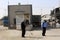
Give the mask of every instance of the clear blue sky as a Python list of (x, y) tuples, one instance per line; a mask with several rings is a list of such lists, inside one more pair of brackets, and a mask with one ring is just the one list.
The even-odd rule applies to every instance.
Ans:
[(25, 4), (32, 4), (33, 11), (33, 15), (40, 15), (42, 12), (42, 16), (44, 14), (50, 14), (50, 10), (51, 10), (59, 6), (59, 0), (0, 0), (0, 18), (2, 18), (4, 16), (8, 15), (7, 6), (9, 5), (7, 4), (12, 5), (18, 5), (18, 3)]

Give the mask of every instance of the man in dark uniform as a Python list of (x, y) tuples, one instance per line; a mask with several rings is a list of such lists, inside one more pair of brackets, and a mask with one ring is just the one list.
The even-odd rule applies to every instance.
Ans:
[(26, 20), (22, 22), (21, 25), (22, 33), (22, 37), (25, 37), (25, 34), (26, 30), (25, 29), (29, 22), (30, 21)]
[(26, 24), (25, 26), (24, 20), (21, 24), (22, 36), (23, 37), (25, 37), (25, 30)]

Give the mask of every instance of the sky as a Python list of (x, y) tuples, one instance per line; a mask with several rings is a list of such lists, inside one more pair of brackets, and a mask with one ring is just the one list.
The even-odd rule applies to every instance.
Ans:
[(59, 7), (60, 5), (59, 6), (60, 2), (59, 0), (0, 0), (0, 19), (3, 17), (8, 15), (8, 5), (18, 5), (18, 3), (21, 3), (21, 5), (28, 4), (32, 4), (32, 11), (33, 15), (41, 15), (50, 14), (50, 11), (54, 9), (55, 8)]

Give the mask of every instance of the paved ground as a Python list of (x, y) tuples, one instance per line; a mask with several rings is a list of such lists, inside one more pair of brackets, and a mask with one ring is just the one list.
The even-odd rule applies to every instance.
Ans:
[(51, 29), (47, 30), (46, 35), (44, 38), (41, 34), (42, 32), (41, 30), (35, 31), (37, 30), (31, 31), (27, 31), (25, 37), (26, 35), (26, 38), (22, 38), (21, 35), (21, 31), (19, 30), (8, 30), (7, 27), (0, 26), (0, 40), (59, 40), (60, 38), (60, 29)]

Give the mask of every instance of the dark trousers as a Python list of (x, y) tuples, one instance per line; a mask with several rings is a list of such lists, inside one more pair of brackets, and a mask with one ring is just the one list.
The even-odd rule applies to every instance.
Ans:
[(26, 33), (25, 29), (22, 29), (22, 37), (26, 36), (25, 35), (25, 31)]
[(42, 34), (42, 36), (45, 36), (46, 31), (46, 27), (43, 27)]

